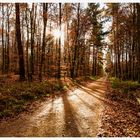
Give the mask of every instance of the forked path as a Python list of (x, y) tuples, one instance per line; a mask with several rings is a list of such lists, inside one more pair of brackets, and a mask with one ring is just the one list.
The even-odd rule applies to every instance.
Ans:
[(101, 114), (103, 110), (104, 104), (106, 102), (104, 98), (104, 93), (106, 92), (107, 88), (107, 81), (105, 77), (103, 77), (89, 84), (84, 86), (82, 85), (77, 85), (77, 87), (65, 94), (55, 99), (49, 99), (51, 100), (45, 102), (35, 111), (33, 113), (21, 116), (17, 119), (9, 120), (0, 122), (0, 136), (44, 136), (48, 137), (50, 136), (54, 137), (56, 136), (58, 137), (67, 136), (73, 137), (78, 136), (76, 137), (85, 136), (90, 136), (95, 137), (98, 133), (98, 129), (100, 125), (101, 118)]

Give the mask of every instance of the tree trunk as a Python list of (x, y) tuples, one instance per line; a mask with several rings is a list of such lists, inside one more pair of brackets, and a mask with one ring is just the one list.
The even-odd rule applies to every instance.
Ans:
[(137, 50), (137, 59), (138, 63), (137, 67), (138, 73), (138, 81), (140, 84), (140, 4), (138, 3), (136, 4), (137, 10), (137, 43), (138, 41)]
[[(61, 77), (61, 35), (59, 37), (59, 41), (58, 54), (58, 71), (57, 78), (60, 79)], [(59, 3), (59, 30), (61, 34), (61, 4), (61, 3)]]
[(4, 75), (5, 71), (5, 51), (4, 38), (4, 7), (2, 3), (2, 72)]
[(46, 39), (45, 41), (46, 34), (46, 30), (47, 20), (47, 16), (48, 4), (47, 3), (43, 3), (43, 19), (44, 23), (43, 34), (42, 49), (41, 58), (40, 69), (39, 78), (41, 82), (42, 80), (42, 70), (44, 62), (45, 53)]
[(9, 38), (10, 40), (9, 35), (10, 30), (9, 19), (9, 15), (10, 17), (9, 12), (9, 8), (7, 3), (7, 43), (6, 56), (7, 56), (6, 59), (6, 73), (10, 72), (9, 71), (9, 59), (10, 61), (9, 54), (9, 44), (10, 46), (9, 42)]
[(77, 71), (76, 71), (78, 66), (77, 65), (77, 61), (78, 59), (76, 58), (80, 56), (77, 56), (78, 50), (79, 45), (78, 47), (79, 43), (79, 30), (80, 16), (80, 12), (79, 14), (80, 8), (80, 3), (78, 3), (77, 12), (77, 23), (76, 34), (74, 48), (74, 55), (72, 61), (72, 62), (71, 77), (74, 78), (77, 76)]
[(29, 47), (29, 31), (28, 18), (28, 11), (27, 13), (28, 9), (26, 6), (26, 26), (27, 30), (26, 28), (27, 32), (27, 36), (26, 49), (26, 74), (28, 78), (29, 81), (29, 57), (27, 56), (29, 56), (28, 52), (29, 53), (28, 51)]
[(15, 4), (16, 14), (16, 37), (18, 50), (19, 60), (19, 70), (20, 80), (25, 80), (25, 73), (24, 60), (23, 51), (23, 47), (21, 42), (21, 38), (20, 23), (20, 12), (19, 3), (17, 3)]

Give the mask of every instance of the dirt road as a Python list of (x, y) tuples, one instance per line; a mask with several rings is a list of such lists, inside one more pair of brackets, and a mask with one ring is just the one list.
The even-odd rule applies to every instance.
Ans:
[(98, 133), (98, 129), (100, 125), (101, 118), (101, 114), (103, 109), (104, 103), (104, 94), (107, 88), (106, 79), (107, 78), (100, 78), (100, 79), (94, 82), (88, 84), (87, 86), (77, 85), (77, 88), (71, 90), (67, 93), (55, 99), (53, 98), (48, 101), (42, 103), (42, 105), (36, 110), (33, 113), (24, 115), (18, 115), (21, 116), (16, 119), (12, 119), (5, 121), (0, 122), (0, 136), (41, 136), (48, 137), (52, 136), (53, 137), (57, 136), (61, 137), (64, 136), (73, 137), (78, 136), (76, 137), (84, 136), (82, 137), (88, 136), (93, 137), (97, 135)]

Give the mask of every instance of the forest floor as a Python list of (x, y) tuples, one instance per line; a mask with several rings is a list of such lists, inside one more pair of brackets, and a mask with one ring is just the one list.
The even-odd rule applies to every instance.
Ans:
[[(96, 136), (98, 133), (98, 129), (100, 125), (101, 118), (101, 114), (103, 110), (104, 105), (102, 101), (103, 96), (107, 88), (106, 87), (106, 78), (101, 78), (94, 82), (89, 83), (87, 86), (85, 86), (78, 84), (72, 89), (69, 89), (67, 93), (65, 93), (58, 97), (53, 97), (44, 101), (40, 101), (32, 104), (33, 107), (31, 112), (25, 113), (26, 112), (21, 113), (16, 117), (0, 121), (0, 136), (55, 136), (90, 136)], [(33, 106), (37, 103), (36, 107)]]
[(95, 81), (76, 83), (73, 89), (72, 87), (62, 94), (58, 96), (51, 96), (44, 101), (40, 100), (33, 102), (30, 107), (30, 111), (21, 113), (15, 117), (0, 120), (0, 136), (32, 136), (61, 137), (65, 136), (72, 137), (93, 137), (97, 136), (101, 137), (114, 136), (140, 136), (140, 132), (139, 107), (136, 103), (130, 100), (128, 101), (122, 94), (118, 93), (113, 90), (111, 90), (109, 82), (105, 76)]
[(102, 125), (100, 128), (100, 134), (97, 136), (106, 137), (140, 137), (140, 104), (137, 99), (137, 97), (140, 97), (140, 85), (133, 81), (120, 81), (116, 80), (118, 81), (113, 83), (115, 85), (112, 85), (112, 81), (110, 82), (107, 92), (105, 92), (104, 97), (105, 98), (107, 99), (109, 104), (105, 104), (102, 119)]

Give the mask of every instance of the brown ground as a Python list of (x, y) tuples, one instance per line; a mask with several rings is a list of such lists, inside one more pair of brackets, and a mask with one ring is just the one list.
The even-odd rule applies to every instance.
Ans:
[[(121, 92), (117, 89), (113, 89), (109, 88), (109, 90), (104, 94), (104, 98), (106, 98), (110, 104), (111, 105), (107, 104), (104, 105), (104, 109), (101, 121), (100, 133), (99, 136), (104, 137), (140, 137), (140, 104), (138, 103), (134, 94), (127, 93), (123, 93)], [(134, 91), (132, 92), (134, 93)]]
[(41, 102), (39, 106), (36, 110), (31, 113), (26, 114), (22, 114), (15, 118), (0, 121), (0, 136), (47, 136), (45, 137), (54, 136), (68, 136), (72, 137), (77, 136), (84, 136), (82, 137), (88, 136), (92, 137), (97, 136), (101, 121), (101, 115), (103, 111), (104, 104), (109, 104), (109, 103), (104, 97), (104, 93), (106, 92), (107, 88), (107, 81), (105, 77), (104, 77), (94, 82), (92, 82), (85, 86), (77, 84), (77, 87), (73, 89), (59, 97), (55, 98), (52, 98), (44, 102)]

